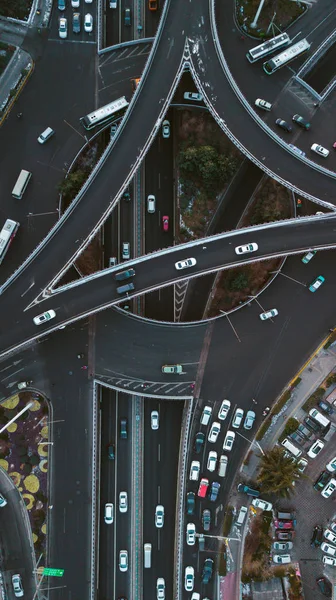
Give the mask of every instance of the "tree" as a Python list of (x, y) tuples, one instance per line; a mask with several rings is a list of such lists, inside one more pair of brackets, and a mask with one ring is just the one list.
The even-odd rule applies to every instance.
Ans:
[(295, 483), (302, 475), (298, 469), (298, 465), (291, 457), (287, 457), (283, 448), (276, 446), (272, 449), (261, 456), (260, 462), (260, 466), (257, 480), (261, 488), (261, 491), (265, 493), (273, 493), (288, 498), (290, 495), (295, 493)]

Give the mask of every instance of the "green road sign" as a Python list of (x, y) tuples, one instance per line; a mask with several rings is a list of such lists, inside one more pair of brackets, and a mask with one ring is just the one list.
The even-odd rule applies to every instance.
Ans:
[(51, 576), (62, 577), (64, 573), (64, 569), (50, 568), (44, 568), (43, 571), (43, 575), (46, 576)]

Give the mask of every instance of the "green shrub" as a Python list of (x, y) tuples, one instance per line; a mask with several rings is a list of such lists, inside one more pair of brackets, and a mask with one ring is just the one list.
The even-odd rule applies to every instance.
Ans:
[(330, 335), (328, 340), (324, 346), (324, 349), (328, 349), (331, 345), (332, 344), (336, 341), (336, 332), (334, 332), (334, 333)]
[(232, 505), (228, 505), (226, 514), (223, 523), (222, 533), (223, 537), (227, 537), (231, 529), (233, 518), (233, 507)]
[(283, 407), (290, 398), (291, 396), (291, 390), (286, 390), (279, 400), (273, 408), (271, 414), (275, 415), (278, 414)]
[(219, 554), (218, 567), (218, 571), (220, 576), (226, 576), (227, 572), (227, 562), (226, 547), (223, 545)]
[(336, 383), (336, 374), (333, 374), (329, 376), (326, 381), (326, 386), (329, 387), (334, 384)]
[(269, 415), (259, 429), (256, 435), (256, 440), (259, 441), (263, 438), (266, 432), (270, 426), (271, 424), (271, 415)]
[(299, 421), (296, 418), (292, 417), (290, 418), (289, 418), (282, 433), (279, 438), (279, 441), (281, 441), (286, 437), (295, 431), (299, 425)]
[(307, 399), (307, 400), (302, 407), (307, 413), (311, 408), (312, 408), (321, 400), (325, 393), (325, 392), (324, 388), (320, 387)]
[(302, 380), (302, 378), (301, 377), (297, 377), (293, 383), (291, 387), (293, 388), (297, 386)]

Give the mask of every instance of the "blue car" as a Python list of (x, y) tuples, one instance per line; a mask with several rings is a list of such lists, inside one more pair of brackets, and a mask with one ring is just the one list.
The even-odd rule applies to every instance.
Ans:
[(323, 276), (318, 276), (311, 284), (309, 287), (309, 291), (314, 292), (319, 289), (320, 286), (324, 283), (325, 279)]

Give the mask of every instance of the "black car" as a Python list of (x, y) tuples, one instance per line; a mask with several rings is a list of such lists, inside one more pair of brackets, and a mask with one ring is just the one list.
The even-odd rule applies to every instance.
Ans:
[(299, 433), (300, 432), (295, 432), (290, 435), (290, 436), (293, 441), (301, 446), (305, 446), (308, 442), (309, 444), (308, 440), (303, 438)]
[(292, 130), (291, 124), (290, 126), (285, 120), (278, 118), (275, 122), (278, 126), (287, 132), (291, 132)]
[(115, 458), (115, 448), (114, 444), (110, 443), (108, 446), (108, 457), (110, 460), (114, 460)]
[(315, 580), (318, 586), (321, 593), (325, 596), (329, 598), (333, 597), (332, 596), (332, 586), (330, 581), (325, 577), (322, 577)]
[(194, 446), (196, 453), (199, 454), (202, 450), (204, 446), (205, 440), (205, 434), (201, 432), (198, 432), (195, 437)]
[(332, 476), (332, 474), (327, 471), (323, 471), (319, 476), (314, 485), (315, 486), (313, 486), (316, 491), (321, 491), (327, 484), (328, 483)]
[(318, 525), (317, 524), (314, 528), (313, 533), (311, 539), (311, 546), (318, 547), (321, 545), (323, 538), (323, 530), (322, 526)]
[(212, 482), (210, 494), (209, 498), (211, 502), (212, 500), (214, 503), (217, 499), (220, 488), (220, 484), (217, 482)]
[(334, 411), (330, 404), (322, 401), (321, 400), (318, 404), (322, 411), (329, 415), (333, 414), (334, 412)]
[(309, 417), (306, 417), (304, 420), (304, 422), (307, 426), (308, 427), (316, 433), (320, 431), (320, 426)]
[(292, 121), (296, 123), (304, 129), (307, 130), (309, 130), (311, 125), (310, 124), (308, 121), (298, 114), (294, 114), (292, 118)]
[(127, 439), (128, 435), (127, 426), (127, 419), (125, 418), (121, 418), (120, 421), (120, 435), (121, 439)]
[(204, 509), (202, 515), (202, 523), (204, 531), (209, 531), (211, 526), (211, 513), (209, 509)]
[(207, 558), (204, 563), (204, 565), (202, 575), (202, 583), (205, 584), (209, 583), (210, 580), (212, 576), (214, 563), (213, 559), (209, 558)]
[(187, 493), (186, 500), (187, 514), (189, 515), (193, 515), (195, 510), (195, 493), (191, 491)]
[(237, 487), (238, 492), (245, 493), (254, 497), (259, 497), (260, 493), (259, 491), (255, 490), (247, 485), (240, 483)]
[(296, 431), (298, 433), (301, 435), (302, 435), (308, 439), (311, 439), (313, 436), (314, 438), (314, 433), (309, 429), (302, 424), (300, 424)]
[(74, 13), (73, 14), (73, 32), (76, 33), (80, 33), (81, 28), (80, 21), (80, 13), (76, 12)]

